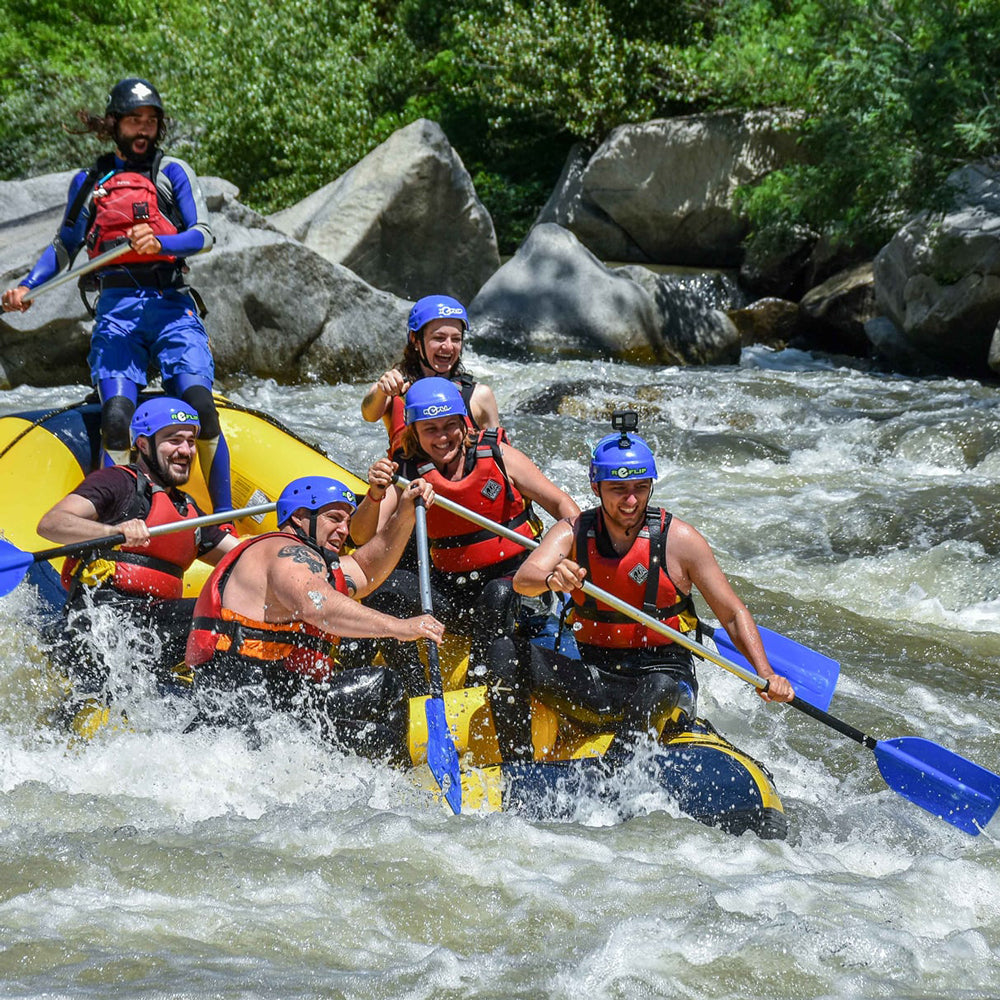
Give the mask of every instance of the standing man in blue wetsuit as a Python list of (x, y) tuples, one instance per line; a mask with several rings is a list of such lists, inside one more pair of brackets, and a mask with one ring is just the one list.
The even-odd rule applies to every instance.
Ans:
[(129, 462), (129, 425), (151, 361), (158, 361), (165, 391), (196, 409), (202, 427), (196, 450), (215, 511), (232, 510), (229, 455), (212, 395), (214, 365), (200, 311), (200, 298), (184, 284), (187, 257), (210, 250), (215, 241), (208, 224), (207, 208), (194, 172), (184, 161), (163, 154), (158, 146), (165, 134), (164, 106), (155, 88), (145, 80), (130, 77), (117, 83), (110, 93), (103, 117), (78, 111), (84, 129), (114, 143), (114, 151), (101, 155), (91, 169), (78, 172), (71, 181), (66, 211), (58, 232), (25, 279), (1, 296), (4, 311), (24, 311), (31, 306), (31, 291), (70, 265), (83, 247), (92, 258), (127, 240), (132, 249), (81, 280), (81, 290), (98, 292), (88, 364), (102, 403), (102, 433), (105, 466)]

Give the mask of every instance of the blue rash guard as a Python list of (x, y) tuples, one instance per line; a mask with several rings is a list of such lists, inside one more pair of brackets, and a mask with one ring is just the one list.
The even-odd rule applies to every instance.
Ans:
[[(128, 448), (128, 423), (152, 361), (157, 360), (165, 390), (196, 407), (203, 431), (196, 444), (214, 510), (232, 509), (229, 454), (211, 393), (215, 369), (206, 331), (193, 298), (183, 282), (184, 258), (210, 250), (214, 244), (205, 201), (195, 174), (183, 160), (164, 155), (160, 157), (155, 182), (159, 210), (178, 231), (157, 235), (164, 254), (178, 258), (172, 262), (151, 256), (150, 263), (112, 263), (95, 272), (99, 292), (88, 360), (92, 380), (101, 398), (105, 464), (121, 461)], [(58, 233), (21, 284), (33, 289), (69, 266), (84, 245), (94, 213), (93, 194), (89, 191), (75, 220), (68, 218), (91, 172), (83, 169), (74, 176), (69, 186), (66, 210)], [(113, 156), (113, 173), (125, 171), (150, 175), (154, 162), (152, 158), (138, 165)]]
[[(178, 231), (175, 235), (165, 234), (159, 238), (164, 252), (182, 258), (210, 250), (215, 241), (208, 223), (208, 210), (195, 174), (183, 160), (164, 155), (161, 160), (156, 180), (157, 196), (161, 210), (175, 225)], [(27, 277), (19, 283), (33, 289), (69, 266), (83, 246), (90, 224), (93, 200), (89, 196), (74, 225), (67, 225), (65, 219), (88, 175), (88, 170), (81, 170), (71, 180), (64, 219), (53, 242), (46, 248)], [(148, 164), (145, 169), (127, 163), (116, 155), (114, 159), (115, 171), (131, 170), (148, 174)], [(100, 273), (125, 270), (112, 265)]]

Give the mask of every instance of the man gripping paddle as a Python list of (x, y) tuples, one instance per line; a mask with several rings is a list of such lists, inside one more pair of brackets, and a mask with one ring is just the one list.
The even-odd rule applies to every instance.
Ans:
[(585, 595), (580, 588), (585, 579), (681, 632), (697, 627), (691, 591), (696, 586), (741, 652), (769, 685), (759, 693), (767, 701), (790, 701), (794, 695), (791, 684), (771, 668), (752, 617), (723, 574), (706, 540), (692, 527), (649, 503), (657, 474), (654, 457), (645, 442), (634, 433), (634, 414), (623, 414), (619, 432), (604, 437), (595, 448), (590, 466), (590, 483), (600, 506), (554, 524), (514, 576), (514, 590), (529, 597), (556, 590), (571, 595), (569, 618), (580, 653), (580, 661), (532, 645), (527, 663), (512, 639), (503, 636), (491, 645), (489, 659), (492, 672), (505, 675), (513, 695), (506, 702), (521, 719), (521, 738), (506, 750), (515, 757), (531, 754), (528, 701), (532, 694), (587, 725), (613, 725), (617, 736), (611, 754), (621, 753), (624, 745), (653, 732), (658, 736), (669, 719), (679, 725), (696, 715), (697, 685), (691, 653), (674, 641)]
[(37, 529), (40, 536), (58, 543), (99, 542), (101, 535), (124, 534), (125, 544), (110, 552), (102, 551), (65, 561), (61, 580), (67, 589), (67, 630), (58, 645), (84, 704), (103, 705), (110, 693), (107, 689), (110, 669), (105, 650), (91, 633), (103, 607), (133, 624), (144, 638), (136, 653), (154, 668), (170, 669), (183, 658), (183, 642), (194, 601), (182, 599), (184, 573), (197, 558), (214, 565), (238, 541), (230, 530), (217, 526), (175, 531), (150, 538), (150, 527), (179, 523), (202, 515), (191, 497), (180, 490), (190, 477), (200, 425), (196, 411), (182, 400), (170, 397), (156, 397), (139, 405), (132, 419), (130, 433), (136, 456), (135, 464), (110, 466), (93, 472), (42, 517)]

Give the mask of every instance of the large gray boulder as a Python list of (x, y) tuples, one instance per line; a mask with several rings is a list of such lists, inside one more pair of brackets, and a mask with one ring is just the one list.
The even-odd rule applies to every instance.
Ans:
[(337, 179), (293, 206), (269, 217), (273, 225), (329, 261), (345, 265), (371, 285), (411, 300), (432, 293), (447, 293), (467, 304), (500, 264), (492, 220), (476, 194), (472, 180), (439, 125), (423, 118), (401, 129)]
[(57, 218), (66, 205), (68, 190), (71, 179), (79, 171), (72, 170), (58, 173), (43, 175), (18, 181), (0, 181), (0, 246), (5, 245), (7, 241), (2, 232), (12, 221), (22, 224), (33, 217), (40, 216), (46, 219), (51, 214)]
[(604, 261), (634, 262), (649, 263), (649, 258), (621, 226), (616, 223), (605, 211), (588, 198), (584, 190), (583, 180), (591, 152), (584, 144), (578, 143), (571, 148), (561, 174), (549, 198), (536, 218), (534, 225), (553, 223), (571, 231), (584, 245)]
[(727, 363), (739, 358), (739, 335), (732, 323), (719, 311), (709, 306), (674, 276), (654, 274), (641, 268), (608, 269), (567, 230), (550, 223), (536, 226), (515, 256), (488, 281), (470, 307), (473, 341), (478, 347), (504, 354), (620, 359), (638, 363), (676, 364)]
[(696, 115), (621, 126), (615, 129), (582, 167), (579, 150), (564, 171), (560, 187), (544, 210), (544, 219), (563, 223), (600, 259), (729, 267), (740, 263), (747, 222), (735, 209), (735, 192), (740, 186), (754, 183), (773, 170), (799, 157), (795, 118), (778, 113), (754, 112)]
[[(190, 259), (190, 282), (204, 298), (208, 311), (206, 320), (218, 377), (242, 372), (285, 380), (317, 378), (335, 381), (375, 376), (399, 357), (410, 303), (371, 287), (349, 269), (328, 261), (278, 230), (236, 200), (237, 188), (217, 178), (201, 178), (216, 243), (212, 251)], [(87, 355), (92, 322), (82, 303), (74, 281), (40, 296), (27, 313), (0, 315), (0, 387), (20, 384), (53, 385), (90, 381)], [(7, 222), (0, 247), (0, 288), (18, 283), (55, 232), (65, 200), (64, 185), (54, 208)], [(7, 204), (31, 208), (30, 195), (7, 191)], [(37, 189), (47, 187), (35, 179), (23, 183)]]
[(879, 356), (893, 366), (913, 373), (985, 374), (990, 363), (997, 372), (992, 346), (1000, 315), (1000, 158), (996, 158), (960, 169), (948, 179), (955, 198), (951, 209), (942, 213), (922, 212), (904, 226), (878, 254), (874, 266), (876, 306), (881, 321), (867, 329)]
[(410, 303), (371, 287), (346, 267), (334, 264), (276, 230), (263, 218), (237, 202), (227, 201), (211, 219), (217, 242), (214, 251), (197, 259), (197, 282), (209, 310), (207, 319), (217, 371), (245, 372), (282, 379), (317, 378), (333, 382), (361, 378), (380, 373), (400, 355)]

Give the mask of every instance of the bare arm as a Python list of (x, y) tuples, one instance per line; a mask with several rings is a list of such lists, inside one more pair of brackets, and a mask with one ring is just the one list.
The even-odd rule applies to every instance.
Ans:
[(389, 509), (383, 509), (388, 495), (396, 492), (391, 489), (392, 478), (399, 466), (387, 458), (381, 458), (370, 467), (368, 477), (369, 489), (352, 516), (350, 526), (350, 536), (356, 546), (362, 546), (370, 540), (392, 512), (395, 505), (395, 496)]
[(433, 502), (434, 496), (432, 487), (422, 479), (417, 479), (403, 492), (397, 488), (389, 491), (396, 494), (396, 506), (384, 526), (372, 539), (355, 551), (352, 557), (347, 557), (341, 562), (345, 567), (353, 565), (352, 577), (356, 588), (355, 598), (362, 598), (382, 584), (398, 563), (415, 524), (414, 503), (417, 497), (422, 497), (429, 507)]
[(345, 637), (394, 638), (405, 642), (424, 637), (440, 643), (444, 633), (444, 626), (430, 615), (422, 615), (407, 619), (399, 619), (368, 608), (334, 589), (328, 581), (325, 563), (316, 553), (291, 537), (287, 543), (283, 542), (268, 566), (268, 603), (286, 608), (295, 620), (304, 621), (330, 634)]
[(59, 544), (70, 544), (123, 534), (129, 546), (147, 544), (149, 540), (148, 525), (141, 519), (134, 519), (114, 525), (105, 524), (99, 521), (97, 511), (92, 502), (76, 494), (69, 494), (50, 509), (39, 521), (37, 531), (39, 535)]
[(492, 429), (500, 426), (499, 410), (494, 393), (490, 387), (481, 383), (477, 383), (472, 393), (470, 404), (475, 422), (480, 429)]
[(502, 453), (507, 472), (514, 484), (525, 498), (537, 503), (555, 518), (576, 518), (580, 513), (580, 509), (572, 498), (548, 479), (541, 471), (524, 453), (509, 445), (502, 445)]
[(706, 540), (692, 527), (676, 518), (671, 522), (668, 538), (668, 561), (676, 560), (680, 567), (680, 576), (687, 577), (703, 596), (714, 614), (729, 635), (737, 649), (745, 656), (759, 676), (769, 681), (769, 691), (759, 693), (766, 701), (790, 701), (794, 694), (791, 684), (783, 677), (775, 673), (769, 662), (756, 625), (748, 609), (736, 594), (720, 567)]
[(394, 396), (404, 395), (410, 384), (398, 369), (392, 368), (385, 372), (373, 385), (363, 399), (361, 406), (362, 416), (368, 422), (376, 422), (384, 416), (388, 409), (390, 399)]
[(513, 579), (514, 591), (526, 596), (536, 596), (547, 591), (559, 591), (570, 592), (583, 584), (586, 573), (571, 557), (575, 555), (574, 540), (574, 523), (564, 519), (557, 522), (545, 533), (539, 545), (519, 567)]

